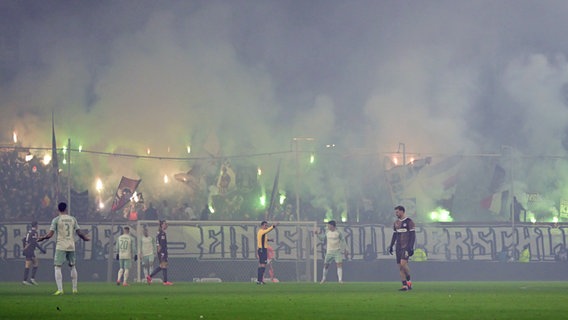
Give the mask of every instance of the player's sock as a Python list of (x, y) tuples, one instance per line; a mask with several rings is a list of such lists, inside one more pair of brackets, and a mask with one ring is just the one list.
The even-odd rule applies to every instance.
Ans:
[(163, 282), (168, 282), (168, 270), (167, 268), (163, 268), (162, 270), (163, 276)]
[(338, 281), (341, 282), (342, 282), (342, 268), (337, 267), (339, 268), (337, 268)]
[(124, 271), (124, 275), (123, 282), (125, 285), (127, 282), (127, 281), (129, 274), (129, 269), (125, 269)]
[(324, 267), (323, 271), (322, 282), (326, 280), (327, 274), (329, 269)]
[(154, 277), (158, 272), (162, 270), (162, 268), (158, 266), (158, 267), (155, 268), (150, 275), (150, 278)]
[(78, 275), (77, 270), (75, 266), (73, 266), (72, 265), (70, 274), (72, 282), (72, 290), (75, 291), (77, 290)]
[(263, 281), (265, 270), (267, 268), (263, 267), (259, 267), (258, 270), (258, 274), (257, 281), (259, 282), (263, 282)]
[(29, 273), (29, 268), (25, 268), (24, 275), (24, 279), (22, 280), (27, 281)]
[(34, 267), (32, 268), (31, 279), (35, 279), (35, 277), (38, 267)]
[(124, 269), (122, 268), (120, 268), (117, 275), (117, 279), (116, 281), (118, 285), (121, 281), (121, 279), (124, 273)]
[(62, 275), (61, 268), (60, 266), (56, 266), (54, 267), (56, 284), (59, 292), (61, 292), (63, 291), (62, 284)]
[(410, 275), (406, 275), (406, 280), (409, 281), (411, 280)]

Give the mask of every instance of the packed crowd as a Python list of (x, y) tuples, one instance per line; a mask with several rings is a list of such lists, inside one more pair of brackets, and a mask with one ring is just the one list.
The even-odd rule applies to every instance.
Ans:
[[(100, 208), (97, 201), (86, 196), (79, 196), (75, 199), (71, 193), (72, 214), (84, 221), (125, 220), (153, 220), (157, 219), (180, 220), (258, 220), (268, 219), (282, 221), (293, 221), (297, 219), (294, 196), (289, 197), (292, 201), (276, 205), (270, 214), (263, 208), (253, 206), (258, 200), (257, 195), (241, 192), (237, 190), (220, 195), (214, 195), (211, 202), (206, 204), (206, 195), (201, 201), (191, 201), (187, 199), (156, 199), (149, 194), (144, 201), (129, 203), (118, 212), (109, 212), (109, 208)], [(52, 163), (46, 164), (36, 157), (29, 157), (27, 150), (0, 150), (0, 221), (50, 221), (57, 213), (55, 205), (57, 201), (67, 201), (67, 194), (61, 191), (56, 198), (56, 184), (62, 190), (66, 190), (65, 178), (57, 184)], [(309, 198), (301, 197), (301, 220), (319, 221), (326, 219), (326, 211), (312, 206)], [(358, 217), (348, 216), (348, 221), (357, 221), (363, 223), (380, 223), (382, 217), (375, 212), (371, 204), (362, 203)]]
[(31, 220), (29, 219), (46, 220), (51, 219), (54, 208), (51, 198), (54, 191), (53, 167), (44, 165), (37, 157), (35, 157), (26, 162), (26, 155), (21, 152), (13, 151), (4, 151), (0, 153), (0, 220), (6, 221), (19, 220)]

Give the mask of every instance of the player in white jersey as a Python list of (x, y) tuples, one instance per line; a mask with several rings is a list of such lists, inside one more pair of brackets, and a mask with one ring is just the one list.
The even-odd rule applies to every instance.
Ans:
[(147, 227), (145, 226), (143, 230), (143, 235), (140, 239), (139, 247), (141, 251), (141, 262), (144, 275), (145, 279), (153, 269), (154, 258), (156, 254), (156, 250), (155, 239), (151, 236), (149, 234)]
[(52, 295), (63, 295), (62, 273), (61, 268), (64, 262), (67, 262), (71, 269), (72, 291), (75, 295), (77, 292), (77, 284), (78, 274), (75, 266), (76, 262), (75, 251), (75, 243), (74, 234), (76, 234), (84, 241), (90, 241), (89, 237), (81, 231), (76, 219), (68, 214), (66, 203), (62, 202), (58, 204), (59, 215), (52, 220), (49, 232), (44, 236), (39, 238), (38, 241), (39, 242), (49, 239), (54, 235), (56, 235), (56, 248), (54, 257), (55, 273), (55, 278), (57, 286), (57, 291)]
[(123, 229), (123, 233), (118, 239), (116, 245), (116, 249), (117, 253), (116, 257), (119, 262), (119, 269), (116, 284), (119, 285), (121, 284), (121, 278), (123, 279), (122, 284), (124, 286), (128, 286), (127, 282), (132, 259), (137, 262), (137, 257), (136, 252), (137, 252), (135, 239), (130, 235), (130, 229), (127, 225)]
[(336, 227), (336, 223), (333, 219), (328, 222), (328, 230), (325, 234), (321, 234), (318, 229), (314, 231), (320, 240), (326, 240), (326, 247), (327, 245), (326, 253), (324, 261), (324, 266), (322, 279), (320, 283), (325, 283), (329, 267), (332, 261), (335, 261), (337, 269), (338, 281), (339, 283), (343, 283), (342, 276), (342, 268), (343, 254), (347, 255), (346, 243), (345, 239), (343, 235)]

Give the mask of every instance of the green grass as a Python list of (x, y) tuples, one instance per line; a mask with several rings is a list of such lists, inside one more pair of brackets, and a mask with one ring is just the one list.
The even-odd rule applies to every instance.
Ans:
[(38, 287), (24, 286), (19, 283), (0, 283), (0, 319), (197, 319), (420, 319), (549, 319), (566, 318), (568, 314), (568, 283), (560, 282), (414, 282), (414, 291), (398, 293), (399, 283), (391, 282), (327, 284), (289, 283), (268, 284), (261, 286), (251, 283), (177, 283), (169, 288), (158, 283), (149, 286), (144, 284), (134, 284), (128, 287), (119, 287), (113, 284), (79, 282), (79, 295), (71, 295), (70, 282), (65, 282), (65, 296), (50, 296), (55, 290), (55, 283), (43, 283)]

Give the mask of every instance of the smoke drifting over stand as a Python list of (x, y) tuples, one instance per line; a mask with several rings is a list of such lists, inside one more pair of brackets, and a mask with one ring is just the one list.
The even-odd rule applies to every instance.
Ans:
[[(55, 1), (3, 1), (0, 5), (0, 128), (0, 142), (11, 142), (14, 130), (24, 146), (51, 147), (51, 112), (55, 113), (58, 144), (63, 145), (68, 138), (89, 150), (144, 155), (187, 157), (187, 146), (191, 146), (191, 156), (275, 154), (246, 160), (265, 168), (268, 187), (276, 169), (277, 152), (293, 149), (293, 137), (313, 137), (314, 142), (300, 142), (300, 150), (310, 153), (333, 143), (340, 155), (375, 154), (375, 161), (362, 161), (377, 171), (387, 153), (393, 153), (402, 141), (409, 153), (417, 156), (492, 153), (501, 153), (503, 145), (513, 149), (517, 158), (540, 156), (566, 157), (568, 142), (568, 45), (565, 40), (567, 5), (565, 1), (505, 1), (355, 1), (101, 1), (93, 2)], [(142, 160), (92, 157), (85, 159), (79, 157), (73, 178), (90, 188), (95, 176), (112, 177), (117, 182), (122, 175), (140, 176), (140, 172), (155, 172), (157, 181), (165, 174), (188, 171), (193, 162)], [(518, 192), (537, 192), (557, 199), (568, 188), (567, 163), (535, 164), (519, 184)], [(342, 178), (303, 180), (312, 193), (327, 185), (328, 203), (344, 197), (346, 177), (359, 175), (349, 170), (358, 166), (341, 163)], [(282, 169), (282, 183), (293, 187), (295, 171), (292, 154)], [(143, 186), (149, 188), (157, 182), (144, 180)]]

